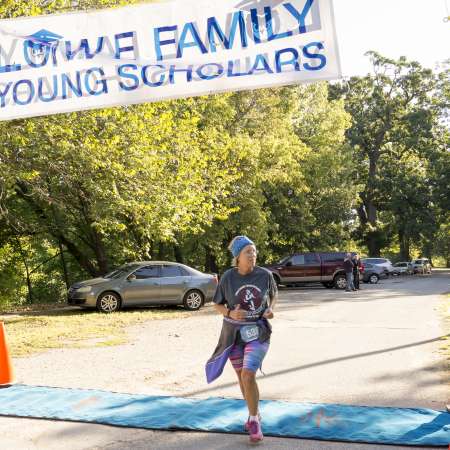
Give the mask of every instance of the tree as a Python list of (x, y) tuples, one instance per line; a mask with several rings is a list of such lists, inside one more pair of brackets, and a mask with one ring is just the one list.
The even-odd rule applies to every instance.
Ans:
[(400, 154), (418, 152), (420, 148), (433, 139), (433, 129), (442, 111), (441, 106), (436, 100), (436, 92), (443, 75), (435, 74), (430, 70), (422, 68), (419, 63), (406, 61), (403, 57), (396, 61), (381, 56), (374, 52), (369, 52), (375, 74), (364, 77), (354, 77), (343, 83), (333, 86), (332, 91), (333, 98), (344, 98), (346, 110), (351, 114), (353, 122), (347, 133), (347, 138), (354, 151), (355, 170), (365, 188), (360, 193), (360, 203), (358, 209), (362, 236), (371, 256), (379, 256), (382, 248), (386, 243), (386, 229), (379, 220), (379, 213), (386, 201), (383, 189), (384, 175), (381, 171), (381, 160), (386, 157), (392, 161), (391, 153)]

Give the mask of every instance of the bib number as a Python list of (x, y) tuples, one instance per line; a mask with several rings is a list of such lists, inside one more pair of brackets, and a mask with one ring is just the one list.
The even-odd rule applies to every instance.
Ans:
[(246, 343), (253, 341), (259, 338), (259, 329), (257, 325), (247, 325), (249, 326), (244, 326), (240, 328), (240, 333), (242, 340)]

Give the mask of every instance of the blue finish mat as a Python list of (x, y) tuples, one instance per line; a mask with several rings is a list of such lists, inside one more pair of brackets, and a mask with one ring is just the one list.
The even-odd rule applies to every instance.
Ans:
[[(0, 415), (97, 423), (119, 426), (166, 430), (187, 430), (207, 432), (242, 433), (247, 414), (246, 404), (241, 400), (218, 398), (201, 399), (123, 394), (103, 391), (17, 385), (0, 390)], [(350, 406), (327, 404), (299, 403), (263, 400), (260, 405), (264, 434), (269, 436), (367, 443), (439, 446), (447, 446), (450, 442), (450, 413), (426, 409), (420, 409)]]

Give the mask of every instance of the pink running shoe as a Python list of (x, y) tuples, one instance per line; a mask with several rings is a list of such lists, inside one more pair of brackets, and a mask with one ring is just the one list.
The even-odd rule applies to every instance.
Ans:
[[(247, 433), (249, 430), (250, 415), (244, 425), (244, 429)], [(258, 417), (260, 424), (262, 423), (262, 419), (260, 414), (258, 412)]]
[(254, 443), (259, 442), (263, 440), (263, 435), (261, 429), (260, 422), (255, 420), (251, 420), (248, 424), (249, 428), (250, 441)]

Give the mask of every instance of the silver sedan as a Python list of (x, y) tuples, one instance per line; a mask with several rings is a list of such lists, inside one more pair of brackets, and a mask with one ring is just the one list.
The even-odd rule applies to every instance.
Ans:
[(76, 283), (68, 289), (68, 304), (89, 308), (95, 308), (102, 312), (109, 313), (117, 311), (126, 306), (141, 306), (171, 304), (180, 304), (189, 310), (198, 310), (204, 303), (212, 300), (218, 283), (217, 275), (204, 273), (183, 264), (162, 261), (152, 262), (147, 261), (130, 263), (122, 266), (105, 276)]

